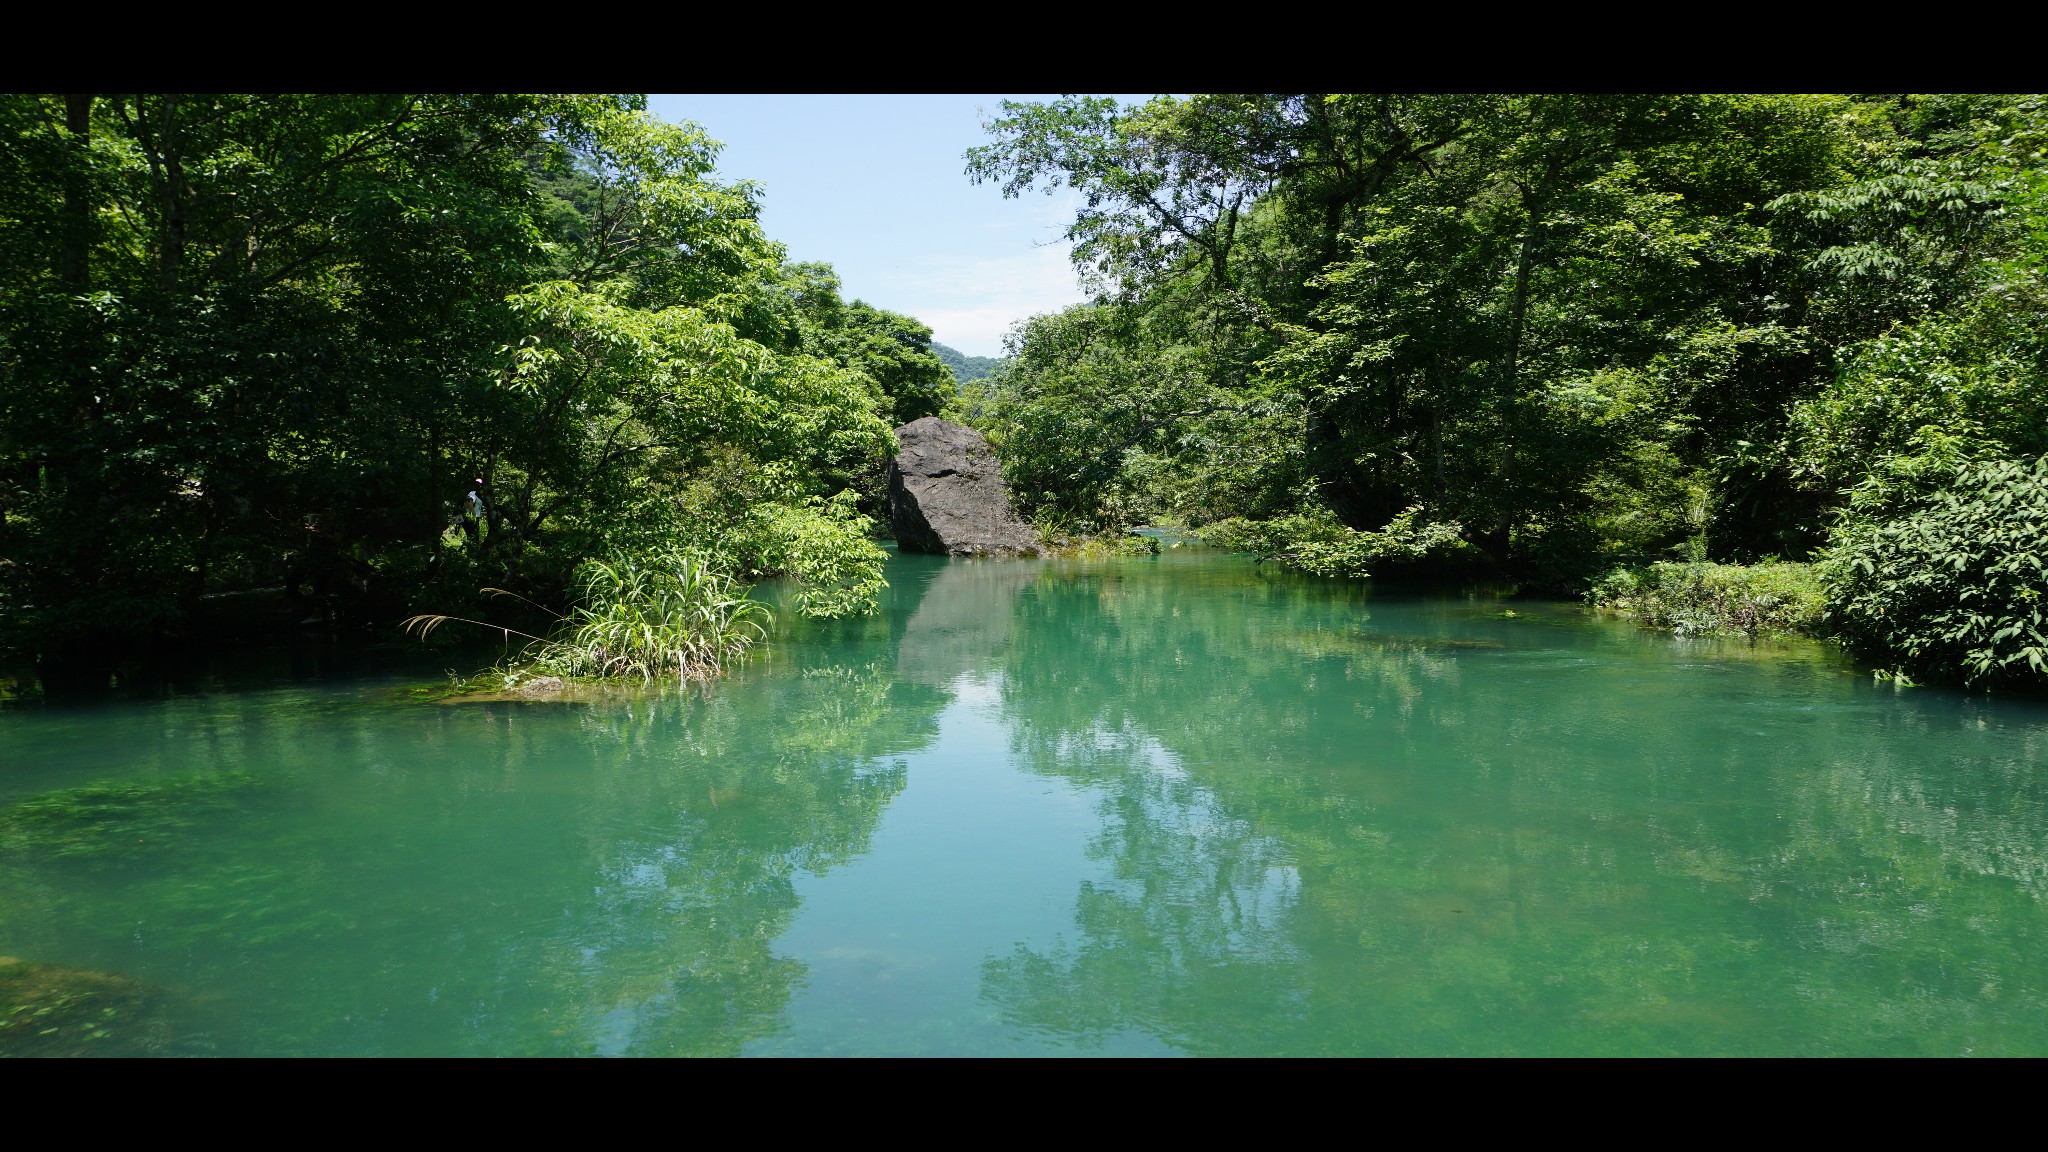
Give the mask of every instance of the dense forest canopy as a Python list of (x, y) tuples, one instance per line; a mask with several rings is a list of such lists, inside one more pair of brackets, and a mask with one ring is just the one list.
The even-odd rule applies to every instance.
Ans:
[[(1627, 561), (1803, 559), (1902, 508), (1902, 494), (1950, 487), (1967, 461), (2033, 458), (2048, 449), (2048, 301), (2041, 275), (2048, 248), (2047, 112), (2039, 96), (1401, 95), (1256, 94), (1159, 98), (1136, 108), (1098, 97), (1003, 105), (967, 172), (1012, 196), (1071, 187), (1082, 203), (1066, 234), (1094, 300), (1020, 325), (1007, 366), (966, 400), (999, 441), (1024, 504), (1105, 527), (1170, 516), (1318, 572), (1457, 564), (1573, 593), (1602, 570)], [(1999, 667), (2031, 677), (2043, 671), (2040, 553), (1921, 552), (1896, 574), (1910, 583), (1933, 562), (2007, 567), (1984, 621), (1945, 624), (2000, 635)], [(1974, 495), (2048, 524), (2040, 488), (1999, 469), (1971, 471)], [(1875, 553), (1832, 569), (1841, 602), (1851, 573), (1889, 562)], [(1887, 641), (1878, 655), (1912, 662), (1914, 643)]]
[(1085, 204), (1067, 232), (1096, 301), (1029, 321), (1014, 334), (1016, 360), (991, 401), (1030, 500), (1108, 519), (1176, 512), (1197, 521), (1325, 508), (1352, 528), (1377, 528), (1419, 503), (1511, 569), (1561, 576), (1609, 554), (1670, 552), (1695, 541), (1722, 558), (1805, 554), (1823, 539), (1829, 515), (1874, 460), (1940, 441), (2040, 451), (2040, 101), (1991, 97), (1375, 96), (1298, 94), (1162, 98), (1138, 108), (1087, 98), (1005, 106), (968, 170), (1011, 194), (1070, 185)]
[(1442, 95), (1254, 94), (1004, 103), (966, 174), (1011, 196), (1071, 187), (1082, 204), (1067, 232), (1090, 302), (1020, 322), (1002, 360), (960, 356), (916, 320), (846, 298), (829, 266), (795, 261), (760, 230), (757, 187), (714, 177), (718, 146), (697, 125), (662, 123), (634, 96), (98, 94), (0, 96), (0, 652), (101, 678), (114, 655), (263, 620), (377, 629), (411, 612), (464, 611), (486, 586), (562, 608), (598, 560), (688, 556), (736, 579), (791, 575), (801, 611), (828, 616), (871, 610), (882, 579), (880, 468), (901, 422), (943, 412), (980, 425), (1001, 448), (1016, 503), (1064, 536), (1162, 520), (1315, 573), (1501, 577), (1531, 591), (1575, 594), (1620, 565), (1819, 561), (1725, 588), (1825, 579), (1833, 630), (1881, 662), (1991, 684), (2048, 676), (2039, 530), (2048, 529), (2048, 363), (2048, 112), (2035, 96)]
[(830, 267), (794, 262), (759, 229), (756, 187), (713, 178), (718, 146), (695, 125), (662, 123), (636, 97), (99, 95), (0, 96), (0, 629), (0, 649), (97, 674), (111, 656), (268, 614), (386, 628), (408, 611), (461, 608), (486, 584), (558, 606), (583, 559), (681, 546), (743, 574), (794, 573), (807, 610), (830, 615), (870, 606), (883, 558), (869, 531), (892, 426), (949, 404), (955, 383), (918, 321), (844, 298)]

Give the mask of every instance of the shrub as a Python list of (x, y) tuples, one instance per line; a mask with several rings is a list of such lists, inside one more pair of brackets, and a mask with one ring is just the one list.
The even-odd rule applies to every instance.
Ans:
[(1669, 630), (1681, 636), (1741, 635), (1752, 639), (1769, 633), (1815, 633), (1824, 609), (1824, 597), (1813, 565), (1769, 561), (1750, 566), (1703, 563), (1656, 563), (1645, 567), (1617, 569), (1597, 581), (1589, 595), (1596, 606), (1634, 619), (1647, 626)]
[(2042, 603), (2048, 575), (2048, 456), (2029, 463), (2005, 459), (1963, 460), (1943, 468), (1938, 485), (1924, 468), (1887, 467), (1858, 487), (1819, 567), (1827, 598), (1827, 624), (1854, 654), (1910, 676), (1980, 687), (2048, 687), (2048, 611)]
[(759, 575), (786, 574), (794, 580), (796, 608), (804, 616), (830, 618), (871, 613), (878, 609), (878, 593), (887, 586), (882, 572), (888, 554), (868, 536), (869, 520), (857, 510), (855, 493), (847, 491), (830, 500), (815, 499), (801, 504), (768, 503), (753, 510), (734, 539), (735, 548)]
[(1415, 561), (1430, 555), (1469, 549), (1461, 537), (1461, 524), (1423, 520), (1424, 509), (1419, 505), (1406, 509), (1379, 532), (1355, 530), (1341, 523), (1330, 510), (1318, 508), (1260, 522), (1233, 517), (1207, 526), (1197, 533), (1201, 538), (1232, 551), (1251, 554), (1262, 560), (1271, 559), (1312, 574), (1331, 577), (1367, 577), (1372, 567), (1385, 562)]
[(1989, 308), (1961, 317), (1942, 315), (1899, 328), (1845, 351), (1841, 372), (1816, 395), (1792, 406), (1789, 419), (1800, 466), (1834, 489), (1864, 478), (1872, 460), (1915, 453), (1931, 430), (1950, 436), (1965, 435), (2021, 453), (2048, 442), (2048, 391), (2039, 388), (2032, 334), (2012, 331), (2002, 308)]
[(1056, 537), (1047, 539), (1043, 554), (1062, 559), (1093, 561), (1117, 558), (1143, 558), (1160, 554), (1161, 548), (1157, 540), (1149, 536), (1128, 534), (1121, 536), (1108, 535), (1075, 537)]

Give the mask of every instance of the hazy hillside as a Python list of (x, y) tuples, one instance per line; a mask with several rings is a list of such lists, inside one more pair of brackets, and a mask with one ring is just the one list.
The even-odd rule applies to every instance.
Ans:
[(930, 346), (932, 352), (951, 370), (959, 383), (985, 378), (991, 375), (1002, 362), (1000, 358), (968, 356), (947, 346), (934, 342)]

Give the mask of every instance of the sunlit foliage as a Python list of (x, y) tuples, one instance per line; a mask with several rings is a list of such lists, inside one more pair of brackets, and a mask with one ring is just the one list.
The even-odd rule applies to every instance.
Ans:
[(1596, 605), (1684, 637), (1736, 635), (1752, 639), (1771, 634), (1815, 633), (1822, 624), (1824, 593), (1811, 564), (1766, 561), (1751, 565), (1666, 562), (1612, 572), (1594, 584), (1590, 597)]
[[(1410, 507), (1458, 530), (1464, 568), (1546, 591), (1579, 591), (1615, 567), (1807, 558), (1865, 514), (1844, 495), (1888, 460), (1913, 455), (1931, 427), (1977, 456), (2031, 458), (2048, 449), (2048, 165), (2048, 109), (2039, 97), (1911, 96), (1222, 94), (1156, 98), (1139, 107), (1095, 97), (1002, 106), (968, 172), (1013, 194), (1067, 187), (1081, 194), (1068, 236), (1093, 301), (1016, 327), (1011, 358), (966, 407), (1004, 448), (1024, 503), (1110, 524), (1174, 517), (1286, 564), (1329, 575), (1447, 562), (1448, 552), (1356, 564), (1327, 553), (1338, 530), (1386, 535)], [(1710, 588), (1655, 576), (1647, 586)]]
[(1977, 687), (2039, 686), (2048, 680), (2048, 466), (2048, 456), (2031, 463), (1995, 459), (1960, 463), (1934, 486), (1880, 474), (1858, 488), (1849, 515), (1825, 555), (1823, 571), (1829, 585), (1829, 622), (1861, 656), (1914, 677), (1963, 681)]
[(479, 586), (505, 587), (559, 611), (585, 558), (687, 546), (741, 577), (795, 571), (816, 591), (800, 610), (857, 611), (872, 603), (880, 553), (863, 544), (894, 422), (944, 407), (953, 383), (917, 321), (841, 298), (829, 268), (791, 263), (757, 224), (759, 188), (714, 176), (720, 146), (695, 125), (662, 123), (632, 96), (83, 94), (0, 97), (0, 646), (41, 660), (47, 678), (96, 677), (123, 655), (256, 616), (261, 627), (382, 628), (409, 612), (473, 610)]

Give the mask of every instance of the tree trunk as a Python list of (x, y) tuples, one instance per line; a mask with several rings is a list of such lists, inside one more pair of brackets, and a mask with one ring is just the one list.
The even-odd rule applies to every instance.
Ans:
[(1520, 241), (1502, 374), (1501, 393), (1504, 456), (1501, 465), (1501, 492), (1504, 502), (1498, 521), (1489, 541), (1489, 549), (1503, 566), (1508, 562), (1516, 511), (1515, 507), (1518, 454), (1516, 442), (1516, 422), (1518, 415), (1520, 346), (1523, 338), (1529, 282), (1533, 261), (1536, 218), (1533, 211)]
[(1444, 498), (1446, 487), (1445, 458), (1442, 437), (1441, 419), (1442, 413), (1440, 407), (1432, 410), (1431, 427), (1434, 458), (1435, 486), (1435, 501), (1440, 505)]
[(170, 95), (161, 97), (158, 142), (163, 169), (160, 195), (162, 216), (162, 249), (160, 253), (162, 282), (165, 291), (175, 291), (187, 239), (186, 193), (177, 120), (179, 97)]
[(90, 94), (65, 94), (67, 141), (71, 154), (65, 169), (59, 274), (66, 292), (75, 296), (88, 291), (90, 286), (89, 256), (92, 238), (93, 207), (90, 201), (89, 156), (91, 110), (94, 97)]

